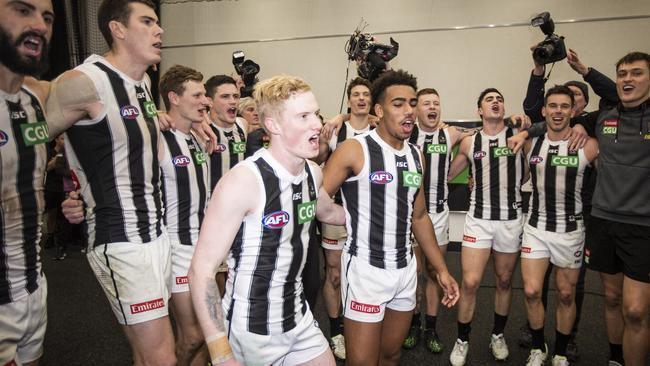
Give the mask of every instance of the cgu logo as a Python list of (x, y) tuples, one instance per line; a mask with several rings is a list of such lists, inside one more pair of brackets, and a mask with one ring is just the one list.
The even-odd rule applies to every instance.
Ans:
[(173, 164), (178, 167), (184, 167), (190, 164), (191, 161), (187, 156), (181, 155), (174, 157), (172, 159)]
[(478, 151), (473, 154), (474, 159), (479, 160), (485, 157), (486, 156), (486, 152), (484, 151)]
[(227, 150), (227, 149), (226, 145), (222, 144), (217, 144), (215, 147), (215, 152), (223, 152)]
[(127, 105), (127, 106), (122, 107), (120, 111), (122, 117), (128, 119), (135, 119), (140, 115), (139, 110), (135, 107), (131, 105)]
[(530, 160), (530, 164), (538, 164), (542, 162), (543, 162), (544, 159), (540, 156), (531, 156)]
[(514, 155), (512, 151), (507, 147), (497, 147), (493, 148), (493, 154), (494, 158), (497, 158), (505, 156), (510, 156)]
[(393, 176), (391, 173), (384, 171), (378, 171), (371, 173), (369, 177), (371, 183), (376, 184), (387, 184), (393, 181)]
[(447, 145), (445, 144), (429, 144), (431, 145), (427, 145), (426, 153), (431, 154), (446, 154), (448, 150), (447, 149)]
[(576, 156), (561, 156), (557, 155), (559, 156), (553, 156), (551, 159), (551, 164), (552, 166), (573, 167), (578, 167), (579, 163), (579, 158)]
[(262, 222), (263, 226), (269, 229), (279, 229), (285, 226), (289, 223), (290, 218), (288, 213), (284, 211), (276, 211), (263, 217)]

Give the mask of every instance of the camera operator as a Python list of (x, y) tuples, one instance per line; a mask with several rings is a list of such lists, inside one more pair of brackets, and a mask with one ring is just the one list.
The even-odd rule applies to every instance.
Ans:
[[(527, 137), (538, 130), (543, 134), (546, 130), (546, 125), (541, 114), (545, 94), (544, 86), (546, 80), (544, 76), (545, 66), (533, 57), (534, 67), (529, 82), (526, 97), (523, 103), (524, 112), (530, 117), (532, 121), (539, 122), (532, 126), (530, 131), (522, 131), (509, 142), (518, 144), (513, 150), (518, 150), (519, 144), (524, 142)], [(570, 49), (567, 55), (567, 63), (589, 83), (597, 94), (601, 97), (600, 107), (616, 105), (619, 99), (616, 93), (616, 84), (606, 76), (598, 71), (583, 64), (574, 50)], [(567, 357), (570, 361), (574, 362), (580, 357), (575, 339), (578, 328), (584, 295), (586, 266), (582, 266), (576, 289), (576, 301), (577, 311), (576, 318), (567, 350)], [(589, 102), (589, 91), (586, 83), (574, 80), (564, 83), (573, 93), (575, 101), (572, 117), (588, 114), (584, 110)], [(582, 191), (583, 213), (585, 221), (588, 225), (591, 208), (591, 199), (595, 187), (596, 177), (595, 170), (591, 167), (587, 167), (584, 174), (584, 183)], [(533, 337), (529, 327), (526, 323), (521, 329), (519, 344), (523, 347), (529, 348)], [(542, 294), (542, 300), (545, 309), (547, 306), (548, 286), (550, 275), (553, 269), (553, 265), (549, 265), (545, 278)], [(585, 136), (581, 134), (575, 134), (574, 138), (580, 140), (579, 144), (582, 145)], [(574, 120), (571, 126), (576, 125)], [(535, 46), (530, 49), (534, 50)]]
[(650, 55), (642, 52), (631, 52), (616, 63), (616, 88), (620, 103), (615, 107), (608, 107), (574, 118), (574, 122), (580, 125), (599, 140), (598, 175), (593, 200), (592, 214), (587, 230), (585, 249), (585, 261), (592, 270), (599, 270), (605, 294), (605, 316), (610, 348), (610, 365), (622, 365), (624, 354), (626, 366), (645, 364), (650, 344), (650, 256), (648, 242), (650, 238), (650, 193), (644, 189), (650, 169)]

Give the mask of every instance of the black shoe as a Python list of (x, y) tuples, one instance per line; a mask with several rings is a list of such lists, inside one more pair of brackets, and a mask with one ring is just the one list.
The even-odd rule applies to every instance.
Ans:
[(439, 338), (435, 330), (433, 329), (425, 329), (424, 332), (425, 347), (431, 352), (436, 354), (443, 352), (443, 344)]
[(579, 358), (579, 352), (577, 343), (575, 339), (575, 336), (572, 336), (567, 344), (566, 353), (567, 360), (568, 360), (572, 363), (577, 362)]
[(57, 261), (64, 260), (66, 258), (66, 254), (65, 252), (53, 258), (53, 260)]
[(403, 348), (408, 350), (412, 349), (418, 345), (420, 338), (421, 328), (418, 326), (411, 326), (402, 346)]
[(521, 327), (520, 328), (520, 336), (518, 342), (519, 346), (523, 348), (531, 348), (532, 344), (532, 332), (528, 324), (526, 324)]

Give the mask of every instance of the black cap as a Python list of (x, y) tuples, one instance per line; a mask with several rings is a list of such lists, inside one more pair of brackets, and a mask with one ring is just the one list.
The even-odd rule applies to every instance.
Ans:
[(572, 81), (567, 82), (563, 85), (567, 86), (573, 86), (578, 88), (581, 90), (585, 100), (586, 105), (588, 105), (589, 101), (589, 93), (587, 84), (583, 82), (574, 80)]

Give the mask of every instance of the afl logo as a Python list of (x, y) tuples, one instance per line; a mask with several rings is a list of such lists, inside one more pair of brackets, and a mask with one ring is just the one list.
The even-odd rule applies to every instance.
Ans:
[(8, 136), (4, 131), (0, 130), (0, 146), (4, 146), (8, 141), (9, 140)]
[(191, 161), (190, 160), (187, 156), (181, 155), (174, 157), (172, 159), (173, 164), (178, 167), (184, 167), (190, 164)]
[(215, 152), (223, 152), (227, 150), (227, 149), (226, 145), (222, 144), (217, 144), (215, 148)]
[(485, 151), (478, 151), (473, 154), (474, 159), (475, 159), (479, 160), (483, 158), (487, 155)]
[(123, 107), (122, 107), (120, 111), (122, 117), (128, 119), (136, 119), (139, 115), (140, 114), (139, 110), (135, 107), (131, 105), (127, 105)]
[(288, 213), (284, 211), (276, 211), (263, 217), (262, 222), (263, 226), (269, 229), (279, 229), (285, 226), (289, 223), (290, 218)]
[(530, 160), (530, 164), (538, 164), (542, 162), (543, 162), (544, 159), (540, 156), (531, 156)]
[(391, 173), (384, 171), (375, 171), (377, 172), (372, 172), (369, 177), (371, 183), (376, 184), (387, 184), (393, 181), (393, 176)]

